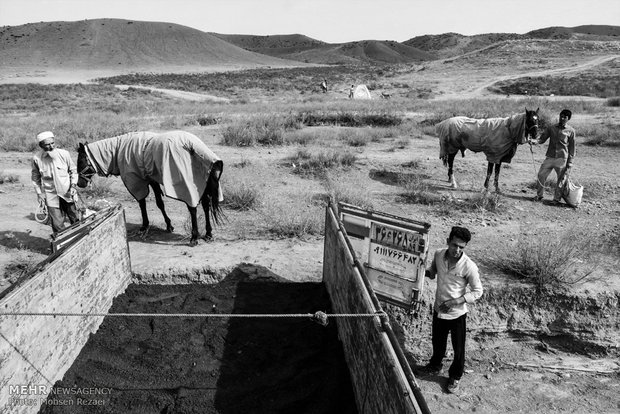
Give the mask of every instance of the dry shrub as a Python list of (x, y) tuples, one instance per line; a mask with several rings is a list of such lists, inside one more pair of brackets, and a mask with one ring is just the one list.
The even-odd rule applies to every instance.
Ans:
[(364, 176), (358, 175), (352, 177), (346, 176), (336, 176), (333, 174), (327, 174), (326, 181), (326, 188), (329, 194), (331, 201), (337, 204), (341, 202), (354, 205), (364, 209), (370, 210), (374, 210), (374, 203), (372, 199), (372, 195), (366, 190), (367, 184)]
[(225, 127), (222, 132), (222, 144), (230, 146), (278, 145), (284, 144), (284, 140), (285, 122), (281, 119), (276, 117), (262, 116), (258, 116), (237, 121)]
[(427, 175), (418, 171), (414, 171), (414, 173), (405, 174), (398, 176), (398, 183), (402, 186), (404, 191), (400, 195), (401, 200), (406, 203), (429, 205), (444, 204), (446, 203), (447, 198), (431, 190), (430, 186), (426, 181)]
[(327, 152), (320, 152), (316, 154), (313, 154), (306, 150), (303, 149), (299, 151), (288, 160), (294, 165), (294, 172), (301, 175), (308, 176), (324, 176), (329, 169), (343, 167), (347, 168), (353, 165), (356, 159), (354, 154), (347, 152), (340, 153), (335, 151)]
[(478, 212), (486, 212), (499, 213), (507, 210), (507, 205), (503, 202), (500, 194), (493, 192), (484, 191), (475, 195), (470, 198), (466, 199), (463, 205), (466, 210), (472, 210)]
[(225, 184), (226, 191), (223, 205), (228, 208), (233, 210), (244, 211), (255, 209), (260, 203), (260, 194), (257, 186), (249, 185), (244, 181), (235, 180)]
[(511, 243), (499, 244), (489, 251), (489, 256), (486, 260), (487, 264), (505, 273), (530, 282), (534, 284), (538, 291), (543, 291), (569, 287), (569, 286), (593, 280), (594, 265), (584, 266), (592, 250), (591, 242), (572, 231), (561, 235), (552, 233), (548, 234), (531, 234), (522, 232), (515, 241)]
[(14, 183), (19, 181), (19, 176), (18, 176), (14, 174), (7, 173), (3, 170), (0, 170), (0, 184), (10, 183)]
[(311, 236), (317, 236), (323, 234), (324, 226), (324, 217), (323, 206), (314, 203), (309, 194), (298, 194), (287, 200), (270, 199), (263, 208), (261, 212), (266, 223), (266, 232), (279, 238), (288, 238), (292, 237), (303, 238)]
[(612, 107), (620, 107), (620, 97), (618, 96), (614, 97), (611, 97), (607, 98), (606, 105)]
[(346, 129), (338, 132), (338, 138), (349, 146), (354, 147), (359, 147), (366, 146), (372, 139), (372, 137), (363, 131), (352, 129)]

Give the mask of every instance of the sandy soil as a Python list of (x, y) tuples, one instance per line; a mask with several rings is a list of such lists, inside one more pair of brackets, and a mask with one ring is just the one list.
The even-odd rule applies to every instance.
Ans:
[[(116, 318), (108, 317), (97, 332), (88, 342), (71, 368), (57, 387), (104, 387), (112, 390), (103, 398), (92, 398), (102, 403), (101, 413), (139, 412), (144, 413), (335, 413), (357, 413), (347, 367), (334, 323), (325, 327), (307, 318)], [(148, 313), (267, 314), (295, 314), (314, 313), (316, 309), (330, 310), (329, 297), (321, 283), (293, 283), (260, 266), (240, 265), (216, 285), (130, 285), (124, 294), (116, 298), (110, 312)], [(79, 407), (75, 395), (70, 409), (56, 405), (43, 406), (42, 413), (79, 413), (94, 412), (91, 407)]]

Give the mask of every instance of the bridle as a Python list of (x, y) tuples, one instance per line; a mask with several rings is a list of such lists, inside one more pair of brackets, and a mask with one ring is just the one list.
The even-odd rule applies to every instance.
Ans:
[[(531, 119), (532, 120), (532, 124), (528, 126), (528, 118), (526, 115), (526, 126), (525, 124), (526, 130), (526, 136), (530, 136), (532, 138), (536, 138), (538, 127), (538, 116), (534, 114)], [(533, 129), (534, 131), (531, 130)]]
[(87, 183), (87, 185), (91, 183), (92, 181), (92, 177), (97, 174), (97, 173), (96, 169), (92, 166), (88, 158), (88, 155), (85, 153), (86, 166), (81, 170), (78, 173), (79, 178), (84, 179)]

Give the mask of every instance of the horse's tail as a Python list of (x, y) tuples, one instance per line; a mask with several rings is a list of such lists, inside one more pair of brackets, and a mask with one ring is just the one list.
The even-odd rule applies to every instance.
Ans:
[(205, 195), (209, 197), (211, 218), (216, 225), (220, 225), (226, 218), (220, 204), (222, 197), (220, 183), (220, 178), (223, 171), (223, 162), (219, 160), (214, 163), (209, 175), (205, 192)]

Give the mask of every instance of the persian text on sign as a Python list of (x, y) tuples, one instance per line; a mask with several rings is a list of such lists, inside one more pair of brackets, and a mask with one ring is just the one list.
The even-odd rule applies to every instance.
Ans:
[(410, 231), (403, 230), (373, 222), (371, 232), (371, 241), (382, 245), (418, 254), (422, 254), (425, 250), (425, 239), (421, 234)]

